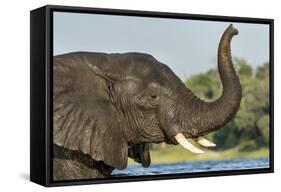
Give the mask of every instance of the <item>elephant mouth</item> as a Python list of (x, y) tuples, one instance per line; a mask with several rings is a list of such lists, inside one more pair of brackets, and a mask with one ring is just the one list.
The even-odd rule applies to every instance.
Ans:
[(203, 136), (191, 136), (192, 134), (186, 132), (177, 125), (174, 125), (170, 127), (174, 127), (171, 129), (165, 129), (167, 130), (166, 135), (169, 135), (169, 142), (173, 143), (174, 144), (178, 144), (182, 146), (185, 149), (191, 152), (196, 154), (200, 154), (204, 153), (204, 151), (194, 145), (193, 143), (196, 143), (201, 146), (208, 148), (214, 147), (217, 145), (206, 138)]
[(187, 139), (184, 135), (183, 133), (179, 132), (174, 137), (174, 138), (177, 142), (179, 144), (184, 148), (189, 151), (196, 154), (200, 154), (204, 153), (204, 151), (193, 145), (191, 141), (188, 140), (192, 140), (194, 141), (200, 145), (204, 147), (214, 147), (217, 145), (205, 138), (206, 137), (201, 136), (194, 138)]

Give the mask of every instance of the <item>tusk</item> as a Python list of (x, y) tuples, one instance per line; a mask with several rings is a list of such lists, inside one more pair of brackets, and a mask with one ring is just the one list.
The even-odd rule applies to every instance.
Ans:
[(184, 148), (190, 151), (190, 152), (200, 154), (205, 152), (197, 148), (188, 141), (182, 133), (178, 133), (175, 137), (176, 141)]
[(196, 142), (205, 147), (214, 147), (217, 145), (215, 144), (203, 137), (197, 137), (199, 138), (195, 139)]

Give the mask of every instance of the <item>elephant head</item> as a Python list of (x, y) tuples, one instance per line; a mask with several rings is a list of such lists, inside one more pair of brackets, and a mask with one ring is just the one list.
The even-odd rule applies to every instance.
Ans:
[(230, 43), (233, 36), (239, 33), (231, 24), (224, 33), (220, 41), (218, 51), (218, 68), (223, 87), (223, 94), (215, 102), (206, 102), (195, 96), (173, 72), (170, 68), (150, 55), (141, 53), (108, 54), (104, 53), (76, 52), (53, 57), (53, 123), (53, 142), (62, 147), (89, 155), (92, 159), (103, 162), (108, 165), (118, 169), (124, 169), (127, 165), (128, 155), (145, 166), (149, 166), (150, 162), (148, 143), (156, 143), (165, 142), (171, 144), (179, 144), (190, 151), (196, 153), (204, 152), (191, 144), (187, 139), (192, 139), (202, 145), (207, 147), (216, 145), (202, 137), (206, 134), (223, 127), (231, 120), (239, 108), (241, 97), (241, 87), (231, 60)]

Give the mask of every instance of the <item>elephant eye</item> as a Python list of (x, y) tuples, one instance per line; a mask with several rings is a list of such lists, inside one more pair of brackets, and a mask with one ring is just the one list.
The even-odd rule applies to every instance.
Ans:
[(156, 95), (152, 95), (151, 97), (150, 95), (151, 99), (157, 99), (159, 97)]
[(137, 99), (135, 101), (141, 106), (145, 108), (152, 108), (150, 107), (154, 108), (159, 102), (159, 96), (155, 95), (143, 95), (135, 98)]

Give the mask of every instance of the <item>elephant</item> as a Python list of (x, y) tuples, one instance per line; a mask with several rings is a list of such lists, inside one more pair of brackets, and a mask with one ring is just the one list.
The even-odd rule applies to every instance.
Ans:
[(151, 162), (149, 150), (149, 144), (163, 142), (173, 145), (180, 145), (192, 153), (199, 154), (205, 152), (191, 143), (190, 139), (205, 147), (215, 147), (214, 143), (205, 138), (204, 135), (224, 127), (234, 116), (239, 108), (242, 95), (242, 90), (239, 79), (233, 66), (230, 48), (232, 37), (238, 34), (238, 30), (231, 24), (224, 32), (220, 40), (218, 50), (218, 68), (223, 88), (221, 96), (216, 100), (211, 102), (201, 99), (191, 92), (174, 72), (166, 65), (157, 60), (150, 54), (134, 52), (124, 53), (73, 52), (53, 57), (53, 167), (53, 180), (95, 179), (111, 177), (112, 171), (116, 169), (121, 170), (127, 167), (128, 156), (133, 159), (144, 167), (148, 167)]

